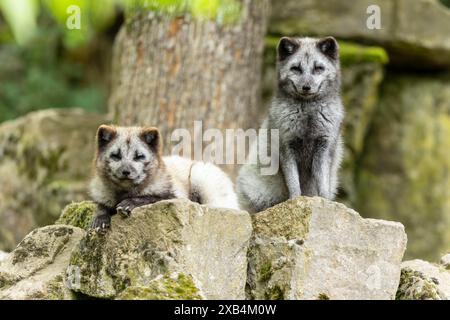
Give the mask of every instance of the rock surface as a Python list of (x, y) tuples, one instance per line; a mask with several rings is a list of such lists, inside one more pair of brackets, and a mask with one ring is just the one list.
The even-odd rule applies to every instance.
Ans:
[(450, 270), (450, 254), (447, 254), (442, 257), (441, 256), (440, 264), (446, 268), (446, 269)]
[(65, 205), (73, 201), (80, 201), (85, 198), (86, 182), (90, 174), (90, 165), (94, 152), (95, 133), (98, 126), (106, 121), (104, 116), (85, 112), (80, 109), (51, 109), (31, 113), (21, 118), (0, 124), (0, 249), (9, 251), (13, 249), (22, 238), (36, 227), (51, 224), (57, 219)]
[(402, 270), (400, 283), (396, 298), (400, 300), (450, 300), (450, 271), (446, 270), (443, 266), (437, 265), (421, 260), (413, 260), (402, 262)]
[(319, 198), (299, 197), (276, 206), (253, 216), (254, 234), (252, 238), (249, 254), (248, 285), (247, 293), (249, 298), (260, 299), (391, 299), (395, 297), (400, 275), (400, 265), (407, 241), (403, 226), (400, 223), (361, 218), (356, 212), (340, 204)]
[(5, 259), (6, 261), (6, 259), (8, 255), (8, 253), (1, 251), (0, 252), (0, 265)]
[(128, 296), (126, 288), (133, 287), (149, 287), (155, 278), (178, 272), (193, 278), (207, 299), (244, 299), (247, 263), (246, 255), (252, 228), (249, 214), (242, 211), (209, 208), (184, 200), (170, 200), (135, 209), (130, 218), (124, 219), (117, 215), (112, 217), (112, 229), (104, 236), (100, 236), (93, 232), (87, 234), (72, 255), (68, 273), (78, 273), (80, 277), (79, 286), (73, 289), (91, 297), (114, 298), (121, 294)]
[(6, 259), (0, 266), (0, 299), (72, 299), (73, 295), (68, 288), (65, 279), (66, 271), (72, 251), (85, 234), (84, 230), (70, 226), (58, 225), (60, 226), (49, 226), (37, 229), (32, 232), (23, 239), (14, 251), (10, 253)]
[[(450, 68), (450, 10), (436, 0), (362, 0), (358, 1), (334, 0), (324, 2), (312, 0), (290, 0), (286, 1), (273, 1), (272, 16), (269, 31), (274, 34), (289, 35), (314, 35), (318, 36), (331, 35), (344, 39), (361, 40), (365, 42), (382, 46), (388, 50), (393, 64), (402, 67), (406, 66), (414, 68)], [(373, 5), (378, 5), (380, 9), (381, 29), (371, 29), (367, 27), (366, 22), (370, 15), (366, 13), (368, 8)]]
[(355, 168), (356, 195), (352, 207), (366, 217), (398, 221), (404, 224), (407, 231), (409, 240), (406, 259), (419, 257), (431, 261), (437, 261), (442, 253), (450, 249), (450, 201), (450, 133), (450, 76), (415, 76), (395, 73), (397, 74), (387, 74), (380, 95), (380, 101), (365, 141), (365, 148)]

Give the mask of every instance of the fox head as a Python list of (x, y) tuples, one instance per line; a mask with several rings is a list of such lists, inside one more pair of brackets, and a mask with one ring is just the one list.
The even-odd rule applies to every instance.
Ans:
[(127, 188), (138, 186), (150, 179), (157, 170), (161, 164), (161, 139), (158, 129), (151, 127), (118, 127), (102, 125), (98, 128), (97, 135), (97, 154), (95, 162), (96, 169), (101, 178), (104, 179), (118, 187)]
[(337, 41), (332, 37), (327, 37), (322, 39), (306, 38), (298, 38), (282, 37), (277, 48), (277, 57), (278, 85), (280, 92), (297, 99), (307, 100), (320, 98), (334, 91), (338, 92), (340, 87), (340, 76), (339, 47)]

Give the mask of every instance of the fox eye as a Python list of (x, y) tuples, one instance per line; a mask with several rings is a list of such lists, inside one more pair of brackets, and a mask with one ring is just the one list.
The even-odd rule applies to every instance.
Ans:
[(291, 66), (291, 71), (293, 71), (301, 74), (302, 72), (303, 74), (303, 71), (301, 67), (299, 66), (293, 66), (292, 68)]
[(316, 65), (314, 68), (314, 72), (316, 73), (320, 73), (324, 71), (324, 67), (320, 65)]
[(110, 158), (114, 160), (115, 161), (120, 161), (122, 158), (120, 151), (113, 153), (110, 155)]
[(142, 154), (136, 153), (134, 159), (135, 161), (144, 160), (145, 158), (146, 157)]

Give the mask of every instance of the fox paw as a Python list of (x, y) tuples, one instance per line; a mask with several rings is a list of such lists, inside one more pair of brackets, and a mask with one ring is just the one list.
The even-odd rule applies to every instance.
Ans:
[(108, 215), (101, 215), (99, 216), (95, 216), (92, 222), (91, 227), (95, 232), (101, 234), (105, 234), (110, 227), (111, 223), (111, 217)]
[(118, 215), (119, 213), (122, 217), (126, 218), (130, 216), (133, 209), (134, 209), (137, 207), (135, 203), (130, 199), (125, 199), (118, 204), (116, 208)]

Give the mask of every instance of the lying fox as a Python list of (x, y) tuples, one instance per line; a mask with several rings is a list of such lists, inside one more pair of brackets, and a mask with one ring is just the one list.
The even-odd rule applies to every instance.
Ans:
[(110, 227), (111, 216), (118, 213), (124, 216), (129, 216), (134, 208), (168, 199), (183, 198), (210, 206), (234, 209), (239, 209), (237, 197), (234, 191), (232, 182), (224, 172), (213, 164), (195, 161), (177, 156), (162, 157), (161, 137), (158, 129), (151, 127), (118, 127), (103, 125), (97, 130), (97, 150), (94, 163), (94, 176), (90, 185), (90, 194), (92, 198), (98, 205), (98, 210), (91, 227), (102, 234)]

